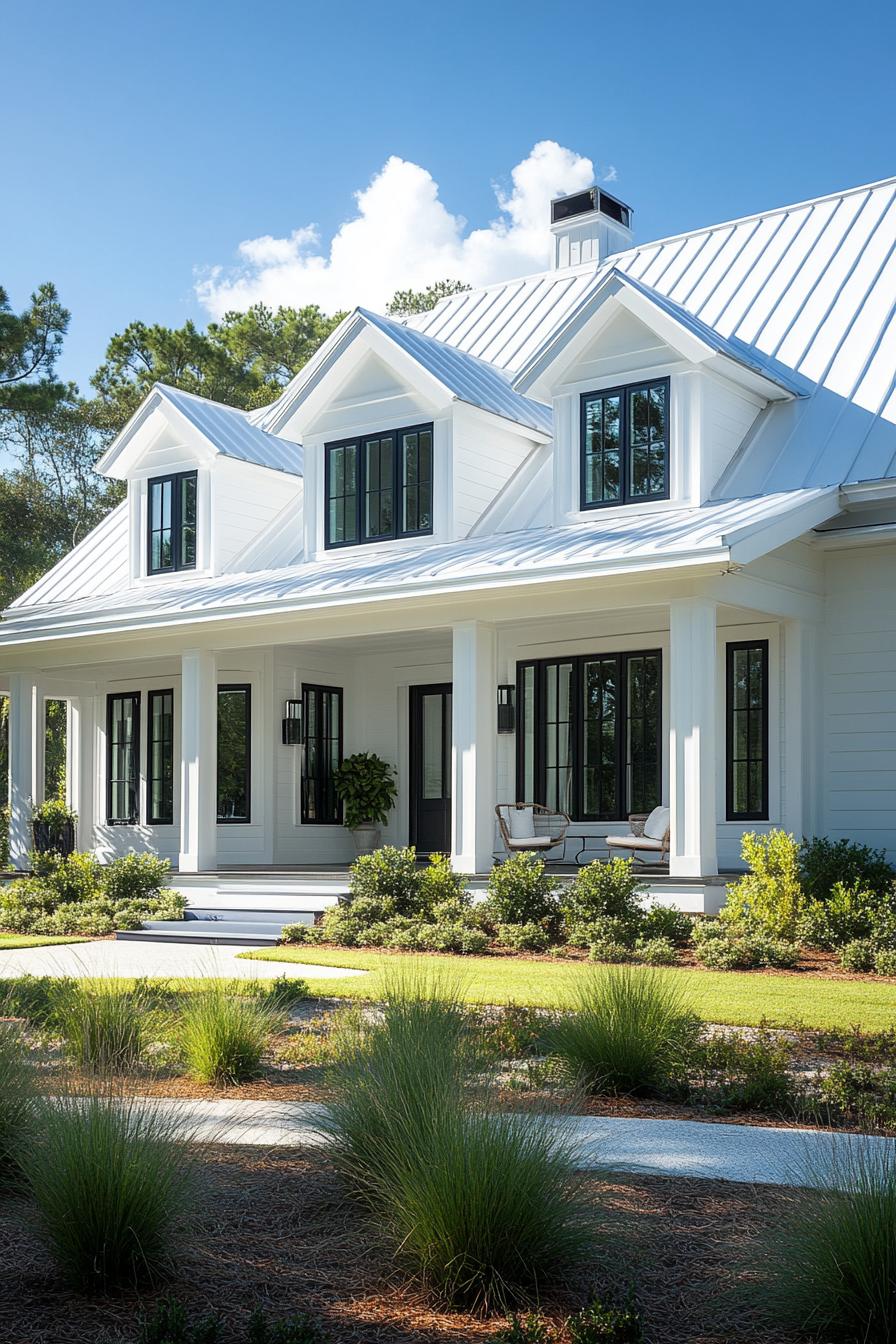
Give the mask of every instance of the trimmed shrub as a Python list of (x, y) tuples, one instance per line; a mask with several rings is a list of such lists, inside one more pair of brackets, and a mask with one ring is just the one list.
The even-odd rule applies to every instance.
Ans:
[(719, 970), (749, 970), (765, 967), (784, 969), (793, 967), (799, 960), (799, 945), (786, 939), (775, 938), (739, 925), (726, 924), (721, 921), (699, 920), (694, 923), (693, 939), (695, 955), (698, 961), (708, 969)]
[(842, 1121), (866, 1128), (896, 1129), (896, 1067), (878, 1068), (866, 1063), (855, 1064), (842, 1062), (837, 1064), (819, 1081), (819, 1099), (825, 1106), (833, 1109), (835, 1116)]
[(310, 986), (306, 980), (298, 977), (291, 977), (284, 974), (277, 977), (266, 985), (263, 992), (263, 1000), (277, 1012), (290, 1010), (295, 1004), (305, 1001), (311, 997)]
[(112, 979), (84, 979), (59, 981), (49, 990), (52, 1019), (62, 1036), (67, 1057), (77, 1067), (88, 1072), (113, 1075), (127, 1074), (139, 1065), (146, 1043), (148, 1015), (153, 1004), (144, 982), (137, 981), (132, 988)]
[(655, 903), (645, 911), (639, 926), (639, 936), (645, 940), (659, 938), (666, 939), (677, 947), (687, 947), (692, 940), (695, 920), (674, 906)]
[(163, 888), (171, 869), (170, 861), (154, 855), (132, 853), (114, 860), (108, 864), (102, 873), (102, 886), (107, 899), (117, 906), (133, 901), (146, 902), (156, 898)]
[(482, 955), (488, 951), (489, 941), (487, 934), (469, 920), (445, 921), (420, 924), (415, 931), (406, 931), (407, 943), (401, 944), (402, 934), (395, 934), (389, 945), (395, 947), (405, 946), (423, 951), (461, 954), (466, 955)]
[(615, 858), (606, 863), (595, 861), (580, 870), (564, 896), (563, 903), (564, 923), (569, 941), (581, 945), (594, 941), (593, 933), (594, 927), (610, 920), (617, 926), (617, 941), (633, 944), (644, 918), (644, 911), (637, 894), (640, 879), (633, 871), (633, 861)]
[(695, 1038), (699, 1022), (685, 1006), (681, 989), (670, 978), (650, 967), (607, 967), (583, 977), (573, 998), (573, 1012), (554, 1023), (548, 1031), (549, 1047), (570, 1077), (589, 1091), (642, 1095), (657, 1091), (679, 1065)]
[(425, 913), (425, 899), (422, 890), (415, 849), (411, 847), (402, 848), (384, 846), (372, 853), (362, 855), (352, 864), (349, 875), (349, 883), (353, 907), (360, 900), (367, 900), (382, 911), (380, 918), (387, 918), (392, 915), (413, 916)]
[(497, 930), (498, 941), (503, 945), (516, 951), (542, 952), (548, 947), (550, 940), (548, 933), (543, 924), (533, 923), (522, 923), (518, 924), (499, 924)]
[(179, 1037), (190, 1075), (198, 1081), (221, 1086), (248, 1081), (261, 1073), (264, 1054), (270, 1037), (282, 1024), (282, 1016), (269, 1001), (239, 997), (227, 992), (226, 987), (217, 986), (185, 998), (181, 1014)]
[(640, 1314), (633, 1305), (627, 1304), (619, 1306), (598, 1300), (569, 1317), (566, 1322), (566, 1329), (570, 1344), (642, 1344), (643, 1336)]
[(633, 949), (627, 945), (611, 939), (599, 939), (589, 946), (589, 960), (598, 963), (620, 964), (630, 962), (633, 958)]
[(449, 855), (435, 853), (430, 855), (427, 867), (418, 871), (418, 877), (422, 909), (431, 912), (436, 920), (450, 918), (448, 911), (466, 910), (472, 906), (472, 898), (467, 889), (465, 876), (452, 870)]
[(63, 858), (54, 852), (32, 855), (34, 876), (13, 881), (0, 891), (0, 927), (16, 932), (56, 935), (81, 934), (99, 936), (121, 929), (136, 928), (147, 919), (180, 919), (183, 915), (185, 903), (180, 894), (160, 887), (169, 869), (168, 862), (151, 856), (131, 855), (118, 859), (103, 868), (91, 854), (75, 853)]
[(833, 841), (823, 836), (803, 841), (799, 851), (799, 866), (801, 882), (806, 896), (810, 901), (827, 902), (837, 884), (872, 892), (882, 897), (889, 893), (896, 873), (886, 859), (884, 850), (877, 849), (844, 839)]
[(797, 1108), (798, 1094), (789, 1068), (790, 1056), (786, 1047), (766, 1033), (754, 1039), (732, 1033), (719, 1033), (694, 1042), (685, 1062), (686, 1077), (681, 1090), (683, 1098), (691, 1103), (725, 1112), (747, 1110), (757, 1110), (779, 1115), (793, 1115)]
[(742, 837), (741, 854), (751, 871), (727, 888), (727, 900), (719, 919), (726, 923), (763, 932), (773, 937), (793, 940), (804, 902), (799, 869), (799, 848), (793, 836), (781, 830), (773, 830), (765, 835), (747, 833)]
[(634, 951), (636, 959), (645, 964), (655, 966), (669, 966), (677, 964), (678, 954), (676, 946), (670, 939), (663, 937), (639, 938), (636, 942)]
[(511, 854), (504, 862), (494, 866), (488, 877), (488, 894), (482, 914), (495, 925), (544, 923), (546, 928), (555, 926), (559, 918), (560, 908), (557, 896), (558, 882), (546, 872), (544, 861), (530, 853)]
[(856, 938), (844, 944), (839, 950), (838, 957), (840, 964), (844, 969), (854, 972), (866, 972), (872, 970), (874, 965), (876, 949), (872, 940), (868, 939)]
[(887, 977), (896, 977), (896, 948), (888, 947), (876, 950), (873, 968), (876, 974)]
[(23, 1165), (37, 1208), (41, 1230), (65, 1277), (77, 1288), (90, 1292), (132, 1288), (161, 1279), (171, 1267), (181, 1218), (189, 1205), (194, 1164), (189, 1141), (180, 1123), (132, 1098), (98, 1095), (57, 1097), (43, 1106), (32, 1140), (23, 1153)]
[(800, 922), (800, 935), (809, 945), (829, 950), (835, 950), (856, 939), (867, 939), (882, 947), (896, 947), (896, 889), (891, 885), (882, 893), (869, 888), (863, 888), (856, 880), (849, 884), (838, 882), (833, 884), (827, 899), (813, 901), (808, 905)]
[(18, 1161), (23, 1147), (32, 1129), (35, 1104), (35, 1096), (27, 1051), (20, 1032), (15, 1023), (0, 1022), (0, 1177), (5, 1177)]
[(765, 1280), (759, 1287), (761, 1305), (768, 1314), (770, 1328), (791, 1327), (834, 1344), (884, 1344), (896, 1336), (896, 1157), (892, 1148), (871, 1150), (845, 1140), (837, 1143), (830, 1171), (807, 1170), (798, 1183), (821, 1187), (794, 1205), (790, 1218), (777, 1224), (774, 1245), (768, 1248)]

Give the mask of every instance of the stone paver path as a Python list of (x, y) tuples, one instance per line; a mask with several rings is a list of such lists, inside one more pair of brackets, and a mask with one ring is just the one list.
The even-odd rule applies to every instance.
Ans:
[[(579, 1116), (548, 1121), (568, 1130), (574, 1140), (577, 1166), (582, 1170), (604, 1169), (618, 1172), (724, 1180), (750, 1184), (807, 1185), (832, 1174), (835, 1154), (842, 1154), (847, 1145), (858, 1144), (871, 1153), (892, 1150), (893, 1140), (870, 1136), (836, 1135), (815, 1131), (688, 1121)], [(325, 1108), (317, 1103), (243, 1100), (144, 1100), (145, 1106), (161, 1107), (181, 1121), (185, 1131), (198, 1141), (263, 1146), (321, 1146), (327, 1142), (319, 1127)]]
[(93, 942), (37, 948), (0, 950), (0, 979), (30, 974), (37, 976), (184, 978), (215, 977), (249, 979), (274, 979), (280, 976), (309, 979), (364, 975), (368, 972), (294, 963), (239, 959), (237, 954), (248, 949), (240, 945), (225, 947), (178, 944), (163, 944), (105, 940)]

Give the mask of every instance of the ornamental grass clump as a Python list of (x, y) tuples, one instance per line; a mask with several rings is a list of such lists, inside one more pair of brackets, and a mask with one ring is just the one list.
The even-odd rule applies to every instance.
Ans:
[(620, 965), (598, 967), (583, 973), (569, 1006), (573, 1010), (556, 1021), (548, 1032), (548, 1047), (570, 1079), (590, 1092), (642, 1095), (658, 1091), (678, 1066), (696, 1038), (700, 1022), (686, 1006), (681, 991), (668, 976), (650, 967)]
[(22, 1162), (37, 1209), (40, 1230), (67, 1281), (84, 1292), (105, 1292), (133, 1288), (162, 1279), (171, 1268), (181, 1224), (192, 1202), (195, 1149), (178, 1121), (136, 1099), (103, 1091), (87, 1096), (60, 1096), (44, 1104)]
[(6, 1177), (19, 1161), (22, 1149), (32, 1128), (35, 1100), (33, 1081), (25, 1044), (16, 1023), (0, 1021), (0, 1180)]
[(190, 1076), (199, 1082), (221, 1086), (249, 1081), (259, 1076), (270, 1038), (283, 1025), (283, 1014), (274, 1001), (240, 996), (228, 991), (227, 986), (215, 986), (188, 997), (181, 1010), (179, 1040)]
[(475, 1044), (456, 989), (419, 971), (388, 983), (380, 1021), (362, 1023), (331, 1074), (334, 1096), (327, 1120), (336, 1164), (372, 1213), (399, 1261), (441, 1301), (482, 1310), (533, 1297), (576, 1264), (585, 1242), (581, 1213), (571, 1192), (572, 1164), (570, 1148), (559, 1126), (550, 1127), (536, 1115), (512, 1116), (500, 1113), (491, 1086), (480, 1077), (483, 1058)]
[(816, 1169), (812, 1164), (794, 1176), (793, 1184), (817, 1186), (798, 1201), (791, 1219), (777, 1228), (761, 1285), (762, 1302), (776, 1328), (790, 1326), (832, 1344), (883, 1344), (896, 1338), (896, 1153), (890, 1145), (870, 1148), (851, 1138), (838, 1138), (835, 1143), (829, 1170)]
[(150, 1038), (156, 1017), (149, 987), (141, 980), (130, 984), (112, 979), (86, 978), (61, 981), (50, 987), (51, 1022), (61, 1035), (68, 1061), (83, 1071), (98, 1074), (125, 1075), (138, 1067)]

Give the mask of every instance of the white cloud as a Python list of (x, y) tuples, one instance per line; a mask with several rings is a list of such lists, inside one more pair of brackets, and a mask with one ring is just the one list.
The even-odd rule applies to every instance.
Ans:
[(549, 203), (553, 196), (587, 188), (596, 178), (592, 161), (548, 139), (535, 144), (529, 155), (512, 169), (510, 190), (494, 187), (499, 213), (486, 227), (469, 230), (465, 218), (449, 211), (439, 198), (439, 186), (425, 168), (392, 155), (366, 188), (356, 192), (357, 214), (340, 226), (326, 249), (314, 224), (297, 228), (285, 239), (267, 235), (240, 243), (236, 267), (209, 267), (196, 282), (196, 295), (211, 316), (218, 317), (230, 309), (244, 310), (258, 301), (272, 306), (317, 303), (327, 312), (361, 305), (381, 310), (398, 288), (421, 288), (442, 278), (453, 278), (480, 285), (544, 269), (550, 258)]

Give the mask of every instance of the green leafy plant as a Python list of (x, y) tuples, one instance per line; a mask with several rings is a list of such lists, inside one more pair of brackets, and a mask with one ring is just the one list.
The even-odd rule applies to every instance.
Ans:
[(753, 1038), (730, 1032), (721, 1032), (694, 1041), (682, 1061), (683, 1077), (681, 1096), (690, 1103), (723, 1112), (754, 1110), (790, 1117), (796, 1112), (799, 1098), (790, 1067), (790, 1055), (786, 1046), (765, 1032)]
[(67, 1057), (78, 1068), (95, 1074), (126, 1075), (138, 1066), (145, 1048), (152, 1015), (152, 1000), (144, 982), (137, 981), (132, 986), (113, 979), (84, 978), (58, 981), (51, 986), (50, 1001), (52, 1020), (62, 1036)]
[(672, 905), (654, 903), (644, 913), (639, 926), (639, 937), (646, 940), (657, 938), (667, 939), (677, 947), (684, 947), (689, 945), (692, 940), (695, 920)]
[(854, 1063), (838, 1062), (819, 1081), (819, 1099), (823, 1106), (842, 1122), (855, 1124), (863, 1128), (875, 1128), (896, 1129), (896, 1066), (880, 1068), (866, 1062)]
[(311, 994), (309, 984), (305, 979), (283, 975), (277, 977), (266, 986), (263, 997), (265, 1002), (273, 1008), (275, 1012), (288, 1011), (295, 1005), (310, 998)]
[(282, 1016), (270, 1001), (240, 997), (218, 985), (185, 998), (181, 1014), (179, 1038), (190, 1076), (200, 1082), (222, 1086), (248, 1081), (261, 1073), (263, 1059), (270, 1037), (282, 1024)]
[(637, 894), (640, 878), (634, 873), (632, 861), (615, 858), (606, 863), (596, 861), (581, 869), (563, 896), (563, 914), (567, 937), (571, 943), (584, 946), (597, 940), (596, 928), (611, 920), (615, 928), (614, 940), (633, 946), (645, 914)]
[(617, 1305), (597, 1299), (589, 1305), (566, 1319), (566, 1330), (570, 1344), (641, 1344), (644, 1339), (640, 1314), (631, 1302)]
[(799, 947), (796, 942), (773, 937), (753, 927), (716, 920), (695, 920), (693, 935), (694, 954), (699, 962), (710, 970), (750, 970), (768, 966), (778, 969), (790, 968), (799, 962)]
[(842, 967), (847, 970), (855, 972), (866, 972), (873, 969), (876, 949), (873, 941), (869, 938), (855, 938), (845, 943), (839, 950), (839, 960)]
[(35, 850), (45, 853), (50, 852), (62, 855), (70, 854), (74, 845), (75, 830), (77, 823), (77, 815), (67, 807), (63, 799), (51, 798), (32, 807), (32, 828)]
[(526, 952), (542, 952), (548, 947), (550, 940), (549, 934), (543, 924), (534, 923), (500, 924), (497, 928), (498, 941), (503, 945), (515, 951)]
[(884, 1344), (896, 1336), (896, 1156), (891, 1148), (869, 1148), (847, 1141), (839, 1141), (826, 1170), (808, 1169), (797, 1177), (798, 1184), (817, 1187), (810, 1196), (795, 1202), (791, 1216), (777, 1224), (773, 1247), (769, 1246), (765, 1272), (756, 1289), (771, 1328), (792, 1327), (834, 1344)]
[(0, 808), (0, 870), (8, 869), (9, 865), (9, 836), (10, 810), (8, 805), (5, 805)]
[(483, 908), (483, 916), (497, 926), (502, 925), (543, 923), (547, 929), (554, 929), (559, 919), (560, 908), (557, 896), (558, 882), (548, 874), (543, 860), (529, 853), (519, 853), (494, 866), (489, 874), (487, 887), (488, 895)]
[(367, 922), (389, 918), (395, 915), (410, 916), (427, 913), (425, 892), (421, 888), (421, 874), (417, 864), (416, 850), (412, 847), (384, 846), (372, 853), (362, 855), (350, 866), (349, 883), (352, 907), (362, 900), (371, 902), (367, 915)]
[(751, 870), (727, 889), (727, 899), (720, 918), (724, 923), (763, 932), (774, 937), (791, 940), (795, 937), (804, 902), (799, 866), (799, 847), (793, 836), (781, 830), (772, 830), (766, 835), (747, 833), (742, 837), (741, 854)]
[(670, 977), (649, 967), (606, 966), (580, 979), (570, 1005), (573, 1011), (560, 1018), (548, 1031), (548, 1046), (568, 1075), (589, 1091), (642, 1095), (657, 1091), (676, 1068), (696, 1037), (699, 1021), (685, 1005), (682, 993)]
[(591, 944), (589, 948), (589, 960), (596, 963), (620, 964), (630, 962), (634, 956), (633, 948), (624, 943), (615, 941), (611, 938), (601, 938)]
[(671, 966), (677, 964), (678, 954), (676, 946), (670, 939), (660, 936), (649, 938), (640, 938), (636, 941), (634, 950), (635, 958), (646, 965), (657, 966)]
[(23, 1155), (23, 1166), (37, 1209), (41, 1231), (67, 1280), (81, 1290), (106, 1292), (160, 1280), (171, 1268), (182, 1220), (192, 1201), (195, 1150), (179, 1121), (132, 1098), (98, 1093), (87, 1096), (58, 1096), (45, 1104)]
[(799, 851), (799, 866), (801, 882), (807, 898), (811, 901), (827, 902), (837, 884), (872, 892), (883, 897), (890, 891), (896, 873), (886, 859), (884, 850), (876, 849), (842, 838), (835, 841), (822, 836), (803, 841)]
[(102, 867), (92, 855), (79, 852), (64, 856), (53, 852), (32, 855), (34, 876), (9, 882), (0, 892), (0, 927), (21, 933), (102, 935), (118, 929), (136, 928), (147, 919), (182, 919), (186, 903), (177, 892), (162, 888), (160, 884), (168, 870), (168, 863), (148, 856), (127, 856)]
[(152, 1312), (140, 1318), (136, 1344), (220, 1344), (222, 1323), (220, 1316), (209, 1314), (195, 1320), (190, 1320), (183, 1305), (172, 1297), (166, 1297), (156, 1304)]
[(358, 753), (344, 759), (334, 773), (334, 787), (343, 807), (345, 825), (351, 829), (370, 824), (386, 824), (397, 795), (394, 767), (374, 753)]
[(35, 1094), (27, 1050), (17, 1023), (0, 1021), (0, 1177), (6, 1177), (19, 1159), (24, 1144), (32, 1128), (35, 1105)]
[(316, 1319), (304, 1312), (285, 1318), (270, 1318), (260, 1306), (253, 1311), (248, 1324), (246, 1335), (246, 1344), (322, 1344), (323, 1335)]

